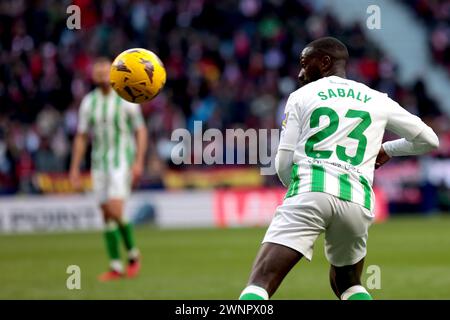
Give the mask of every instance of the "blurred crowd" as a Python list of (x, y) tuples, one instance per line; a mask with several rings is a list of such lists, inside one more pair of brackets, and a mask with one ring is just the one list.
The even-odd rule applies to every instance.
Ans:
[(450, 0), (405, 0), (404, 2), (411, 6), (419, 17), (425, 22), (430, 34), (430, 49), (433, 57), (436, 61), (444, 66), (450, 74)]
[[(156, 179), (166, 166), (171, 166), (170, 154), (173, 143), (170, 139), (171, 132), (178, 127), (192, 130), (194, 120), (203, 121), (203, 128), (279, 128), (287, 95), (298, 87), (299, 56), (303, 47), (309, 42), (319, 37), (329, 35), (337, 37), (347, 44), (351, 58), (348, 68), (348, 77), (387, 93), (408, 110), (420, 116), (438, 132), (443, 146), (436, 156), (447, 157), (450, 143), (448, 120), (432, 97), (427, 94), (427, 88), (419, 78), (412, 87), (403, 87), (396, 81), (396, 65), (373, 43), (366, 39), (359, 24), (343, 28), (332, 15), (315, 10), (314, 1), (210, 0), (154, 1), (126, 0), (105, 1), (83, 0), (70, 1), (52, 0), (29, 1), (19, 0), (3, 0), (0, 6), (0, 193), (33, 192), (32, 177), (37, 172), (65, 173), (70, 159), (71, 143), (76, 130), (78, 107), (83, 96), (93, 88), (90, 77), (92, 62), (99, 55), (113, 57), (125, 49), (139, 47), (150, 49), (159, 55), (167, 70), (168, 78), (165, 89), (156, 99), (141, 106), (147, 122), (150, 141), (147, 174)], [(81, 8), (81, 30), (69, 30), (66, 25), (67, 7), (73, 3)], [(439, 61), (448, 64), (448, 14), (435, 28), (444, 28), (447, 35), (446, 49)], [(432, 1), (415, 1), (419, 4), (435, 3)]]

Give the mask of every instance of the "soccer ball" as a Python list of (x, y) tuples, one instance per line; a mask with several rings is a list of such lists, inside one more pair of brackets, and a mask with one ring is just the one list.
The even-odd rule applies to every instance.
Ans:
[(137, 103), (142, 103), (151, 100), (161, 91), (165, 84), (166, 78), (166, 71), (163, 64), (157, 55), (148, 50), (140, 48), (133, 48), (123, 52), (116, 57), (112, 64), (110, 72), (110, 83), (112, 87), (121, 97), (130, 102)]

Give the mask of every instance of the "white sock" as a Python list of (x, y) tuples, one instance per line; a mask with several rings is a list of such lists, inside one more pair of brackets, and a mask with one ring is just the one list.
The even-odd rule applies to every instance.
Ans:
[(360, 293), (364, 293), (370, 295), (366, 289), (362, 286), (360, 285), (356, 285), (347, 289), (341, 296), (341, 300), (348, 300), (353, 294)]
[(242, 291), (242, 292), (239, 298), (240, 300), (244, 295), (249, 294), (251, 294), (256, 295), (260, 297), (264, 300), (269, 300), (269, 296), (267, 292), (264, 288), (258, 286), (252, 285), (248, 286)]
[(110, 268), (115, 271), (121, 273), (123, 272), (123, 266), (121, 260), (111, 260), (110, 264)]
[(118, 223), (121, 225), (123, 225), (129, 222), (129, 219), (123, 215), (119, 220)]
[(108, 220), (106, 223), (105, 228), (106, 226), (106, 230), (115, 230), (117, 227), (117, 223), (113, 220)]
[(128, 251), (128, 258), (134, 260), (134, 259), (138, 259), (140, 254), (139, 250), (136, 248), (134, 248)]

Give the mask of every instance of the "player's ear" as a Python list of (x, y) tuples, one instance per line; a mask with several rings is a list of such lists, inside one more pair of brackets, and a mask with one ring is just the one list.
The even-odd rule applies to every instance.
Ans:
[(322, 72), (326, 72), (327, 71), (331, 68), (332, 64), (332, 61), (330, 56), (328, 55), (324, 55), (321, 60), (321, 66)]

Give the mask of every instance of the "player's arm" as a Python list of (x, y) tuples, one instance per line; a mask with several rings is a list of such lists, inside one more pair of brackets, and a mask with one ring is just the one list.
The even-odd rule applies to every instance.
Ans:
[(275, 158), (275, 166), (277, 174), (280, 180), (285, 187), (288, 187), (290, 183), (291, 177), (291, 172), (292, 168), (294, 151), (284, 150), (278, 150), (277, 154)]
[(131, 169), (132, 171), (132, 176), (133, 184), (137, 183), (141, 177), (144, 171), (144, 167), (145, 157), (147, 150), (148, 141), (147, 130), (142, 115), (141, 110), (139, 105), (135, 104), (129, 104), (129, 115), (131, 119), (135, 133), (136, 143), (136, 156), (133, 164)]
[(77, 133), (74, 140), (72, 151), (72, 156), (70, 168), (69, 177), (73, 187), (77, 190), (80, 186), (80, 166), (85, 154), (87, 143), (88, 137), (86, 133)]
[(79, 113), (77, 133), (74, 139), (74, 142), (72, 148), (72, 157), (70, 167), (69, 176), (72, 186), (77, 190), (80, 186), (80, 166), (84, 157), (86, 151), (86, 147), (88, 142), (88, 133), (87, 135), (88, 127), (88, 104), (85, 97), (81, 104)]
[(136, 129), (136, 158), (132, 168), (133, 181), (136, 182), (139, 180), (143, 173), (144, 169), (145, 156), (147, 148), (148, 141), (147, 136), (147, 131), (145, 125), (143, 125)]
[(395, 103), (392, 107), (391, 113), (389, 116), (386, 128), (391, 131), (403, 137), (403, 138), (383, 143), (376, 160), (376, 164), (375, 167), (378, 168), (395, 156), (400, 156), (421, 155), (436, 149), (439, 147), (439, 140), (434, 131), (419, 118), (408, 112)]
[(297, 113), (292, 103), (288, 100), (286, 107), (285, 118), (284, 122), (277, 154), (275, 158), (275, 166), (277, 174), (280, 180), (285, 187), (289, 186), (291, 178), (291, 173), (295, 148), (300, 134), (300, 125)]

